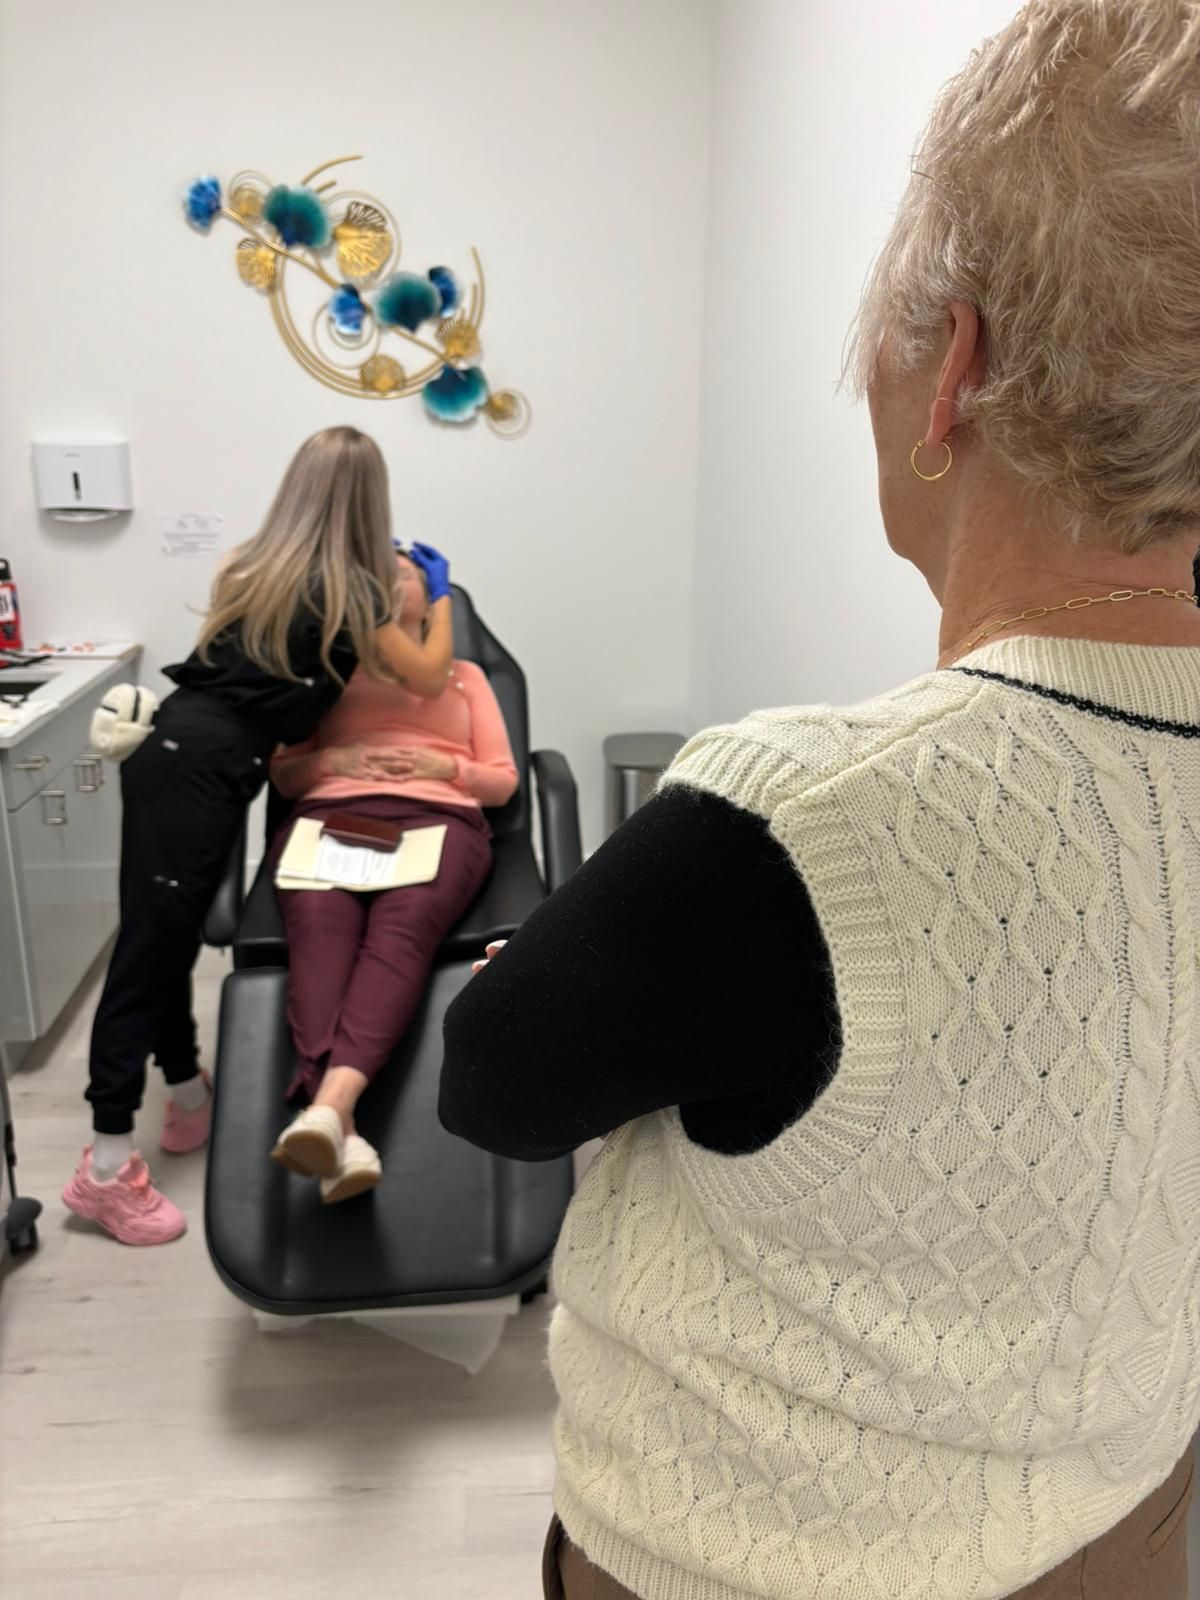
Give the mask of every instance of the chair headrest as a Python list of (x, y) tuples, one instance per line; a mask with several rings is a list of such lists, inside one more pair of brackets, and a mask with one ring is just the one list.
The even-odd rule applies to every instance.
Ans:
[(457, 658), (471, 661), (480, 666), (484, 666), (484, 652), (483, 637), (476, 611), (469, 595), (464, 589), (454, 586), (452, 590), (452, 608), (454, 653)]

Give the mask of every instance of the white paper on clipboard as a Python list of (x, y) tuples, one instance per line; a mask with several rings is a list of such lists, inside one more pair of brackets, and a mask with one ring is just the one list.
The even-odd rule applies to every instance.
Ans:
[(397, 849), (387, 852), (346, 844), (323, 833), (319, 819), (303, 818), (296, 823), (277, 868), (275, 882), (279, 889), (320, 891), (336, 887), (358, 892), (376, 892), (431, 882), (437, 878), (446, 832), (446, 824), (406, 830)]

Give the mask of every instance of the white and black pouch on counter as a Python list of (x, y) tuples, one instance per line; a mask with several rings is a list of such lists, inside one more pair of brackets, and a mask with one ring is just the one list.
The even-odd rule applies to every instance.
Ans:
[(150, 691), (133, 684), (123, 683), (114, 686), (108, 690), (103, 701), (93, 714), (90, 731), (91, 747), (104, 758), (117, 763), (123, 762), (138, 749), (150, 732), (159, 703), (158, 698)]

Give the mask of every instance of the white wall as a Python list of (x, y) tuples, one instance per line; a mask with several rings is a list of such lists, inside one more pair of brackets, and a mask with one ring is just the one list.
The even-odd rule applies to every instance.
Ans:
[(902, 7), (887, 0), (719, 0), (715, 41), (691, 711), (694, 724), (735, 717), (754, 705), (852, 700), (927, 669), (935, 655), (936, 609), (920, 577), (889, 554), (877, 510), (874, 459), (867, 416), (834, 395), (844, 342), (870, 261), (882, 240), (906, 178), (910, 155), (937, 88), (966, 58), (972, 46), (1014, 14), (1017, 0), (920, 0)]
[[(7, 239), (0, 260), (0, 553), (13, 560), (31, 636), (113, 632), (145, 640), (150, 672), (189, 650), (212, 573), (208, 564), (161, 558), (157, 519), (181, 510), (222, 513), (229, 544), (252, 531), (292, 450), (312, 430), (344, 419), (375, 430), (391, 462), (397, 530), (444, 545), (493, 626), (529, 670), (535, 742), (565, 748), (581, 780), (588, 837), (599, 836), (601, 737), (611, 729), (679, 723), (687, 697), (709, 80), (709, 6), (701, 0), (448, 0), (437, 8), (387, 0), (205, 0), (203, 5), (147, 0), (14, 0), (0, 12), (0, 195)], [(378, 404), (340, 398), (304, 375), (283, 349), (264, 303), (236, 278), (229, 223), (200, 238), (183, 224), (178, 194), (192, 175), (254, 167), (293, 182), (321, 159), (364, 151), (359, 180), (397, 212), (411, 264), (468, 264), (468, 246), (480, 247), (489, 281), (484, 364), (494, 383), (522, 388), (535, 406), (534, 428), (520, 443), (435, 428), (415, 400)], [(70, 431), (125, 434), (132, 441), (137, 510), (124, 525), (80, 534), (36, 517), (27, 460), (33, 436)]]
[[(536, 742), (565, 747), (580, 777), (589, 841), (600, 836), (602, 735), (618, 727), (693, 726), (764, 703), (857, 698), (922, 669), (931, 661), (936, 610), (919, 577), (888, 553), (879, 523), (868, 418), (834, 394), (843, 342), (869, 262), (884, 235), (933, 92), (981, 36), (1007, 19), (1016, 0), (842, 0), (451, 0), (435, 14), (401, 0), (210, 0), (202, 7), (150, 0), (23, 0), (0, 9), (0, 197), (8, 240), (0, 259), (0, 552), (14, 561), (31, 633), (131, 632), (146, 640), (151, 670), (187, 650), (211, 575), (208, 565), (161, 559), (157, 519), (181, 509), (223, 513), (228, 543), (251, 531), (293, 446), (312, 429), (346, 418), (375, 429), (391, 460), (398, 529), (444, 544), (491, 622), (529, 668)], [(398, 211), (411, 263), (463, 262), (478, 243), (490, 278), (484, 364), (495, 382), (524, 388), (536, 407), (533, 431), (517, 444), (433, 427), (416, 401), (377, 405), (340, 399), (304, 376), (282, 349), (263, 303), (236, 279), (228, 224), (200, 238), (182, 224), (177, 192), (191, 174), (256, 166), (284, 178), (348, 149), (366, 152), (360, 180)], [(81, 535), (36, 517), (31, 504), (27, 442), (40, 432), (123, 432), (132, 438), (138, 509), (124, 527)]]

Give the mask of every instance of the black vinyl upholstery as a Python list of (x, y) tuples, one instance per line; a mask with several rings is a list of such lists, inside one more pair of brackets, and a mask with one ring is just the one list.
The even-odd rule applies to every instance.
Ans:
[(565, 757), (559, 751), (548, 750), (533, 752), (532, 763), (537, 785), (546, 885), (548, 893), (554, 893), (582, 862), (583, 856), (579, 817), (577, 786)]
[(490, 1298), (531, 1288), (542, 1281), (573, 1186), (571, 1160), (529, 1164), (492, 1156), (443, 1131), (436, 1117), (444, 1011), (469, 977), (469, 965), (438, 968), (419, 1017), (400, 1050), (360, 1105), (358, 1126), (383, 1156), (384, 1178), (377, 1190), (338, 1206), (322, 1206), (317, 1183), (294, 1177), (267, 1159), (271, 1144), (292, 1114), (283, 1099), (294, 1061), (286, 1020), (286, 974), (278, 970), (241, 971), (227, 978), (222, 998), (219, 1051), (206, 1194), (206, 1230), (210, 1254), (223, 1280), (237, 1296), (260, 1310), (281, 1314), (307, 1314)]
[(202, 935), (204, 943), (214, 948), (225, 949), (232, 945), (238, 929), (243, 907), (247, 849), (247, 829), (243, 827), (226, 868), (224, 876), (204, 921)]
[(488, 811), (487, 815), (495, 837), (521, 833), (529, 835), (531, 826), (530, 783), (531, 760), (527, 689), (524, 674), (516, 661), (482, 622), (467, 591), (455, 585), (452, 595), (455, 658), (474, 662), (484, 670), (501, 707), (519, 775), (519, 789), (504, 807)]
[[(543, 1280), (572, 1187), (572, 1159), (530, 1164), (490, 1155), (443, 1131), (436, 1117), (444, 1014), (470, 977), (470, 963), (491, 939), (509, 935), (582, 861), (575, 782), (558, 751), (530, 753), (526, 688), (522, 670), (480, 620), (466, 591), (455, 589), (455, 653), (487, 670), (504, 714), (521, 780), (508, 805), (488, 813), (493, 832), (494, 869), (477, 900), (443, 944), (421, 1010), (393, 1059), (359, 1104), (358, 1128), (381, 1153), (385, 1179), (375, 1191), (335, 1207), (322, 1206), (317, 1183), (292, 1176), (268, 1160), (269, 1149), (294, 1112), (283, 1099), (295, 1065), (287, 1020), (287, 945), (270, 873), (261, 871), (243, 905), (244, 839), (205, 925), (208, 942), (233, 948), (235, 969), (223, 986), (205, 1214), (208, 1248), (217, 1271), (234, 1294), (263, 1311), (298, 1315), (492, 1298), (531, 1289)], [(531, 787), (536, 773), (545, 881), (532, 847)], [(268, 831), (286, 814), (286, 803), (272, 791)]]

